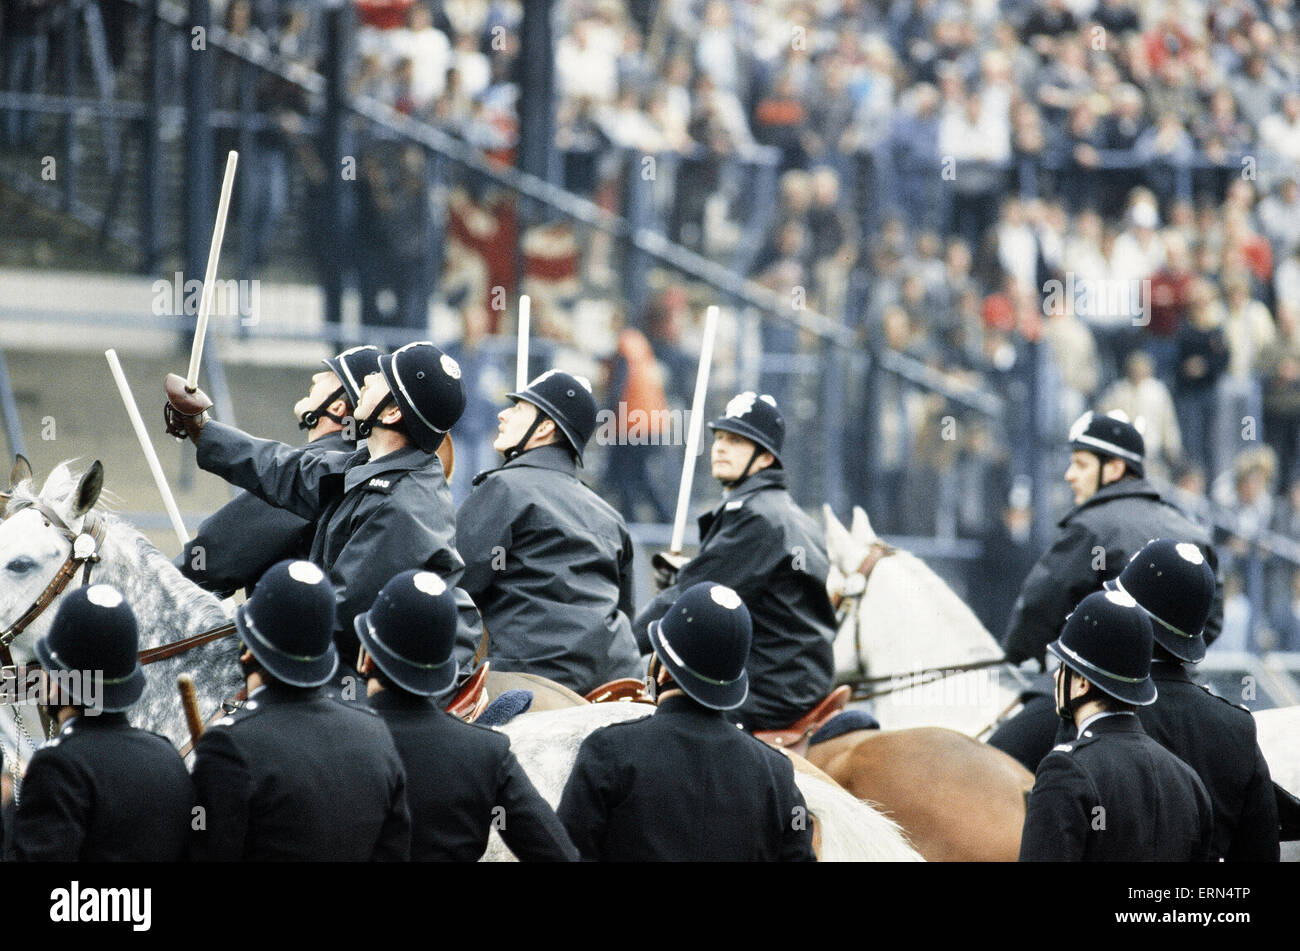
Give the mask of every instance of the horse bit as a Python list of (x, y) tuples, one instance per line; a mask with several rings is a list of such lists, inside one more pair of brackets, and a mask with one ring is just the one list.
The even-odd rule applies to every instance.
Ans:
[[(35, 621), (64, 590), (80, 568), (83, 572), (82, 585), (88, 584), (92, 565), (100, 560), (100, 552), (105, 536), (105, 526), (98, 514), (92, 511), (85, 514), (82, 533), (74, 533), (64, 520), (42, 500), (20, 503), (18, 509), (31, 507), (41, 514), (47, 527), (55, 527), (72, 545), (70, 553), (49, 583), (37, 598), (20, 617), (0, 633), (0, 669), (13, 669), (16, 678), (19, 672), (11, 651), (10, 645), (31, 623)], [(53, 724), (43, 707), (40, 714), (46, 740), (51, 737)], [(22, 734), (28, 735), (18, 704), (13, 704), (13, 715)]]

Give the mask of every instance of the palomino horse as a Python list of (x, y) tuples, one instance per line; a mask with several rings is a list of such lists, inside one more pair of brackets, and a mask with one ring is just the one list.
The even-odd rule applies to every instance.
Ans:
[[(553, 808), (557, 807), (583, 738), (599, 727), (651, 714), (654, 708), (646, 704), (626, 702), (588, 704), (584, 702), (569, 708), (524, 714), (499, 728), (511, 738), (512, 749), (537, 789)], [(912, 848), (899, 827), (865, 803), (860, 802), (797, 756), (790, 756), (796, 767), (796, 780), (810, 812), (816, 817), (820, 833), (820, 861), (918, 861), (922, 857)], [(510, 860), (512, 854), (493, 830), (485, 860)]]
[[(8, 628), (37, 601), (64, 564), (72, 564), (73, 541), (86, 532), (102, 537), (94, 558), (79, 567), (66, 590), (83, 583), (87, 564), (90, 583), (107, 583), (119, 589), (133, 608), (140, 626), (140, 646), (143, 650), (214, 628), (228, 620), (219, 600), (188, 580), (134, 528), (108, 512), (96, 509), (102, 483), (102, 468), (96, 462), (86, 474), (75, 477), (65, 462), (54, 469), (38, 493), (29, 477), (12, 488), (0, 526), (0, 632)], [(228, 638), (147, 667), (147, 690), (130, 712), (134, 724), (161, 733), (178, 745), (188, 738), (175, 678), (188, 672), (196, 683), (200, 708), (206, 716), (240, 687), (236, 640)], [(6, 766), (25, 760), (40, 732), (36, 706), (10, 704), (0, 710)], [(33, 663), (32, 644), (47, 632), (59, 606), (57, 597), (15, 638), (10, 648), (18, 665)]]
[(1025, 795), (1033, 786), (1034, 776), (1012, 757), (955, 731), (934, 727), (917, 727), (893, 731), (855, 730), (810, 747), (807, 758), (855, 797), (875, 803), (904, 829), (910, 841), (927, 861), (1016, 861), (1025, 814)]

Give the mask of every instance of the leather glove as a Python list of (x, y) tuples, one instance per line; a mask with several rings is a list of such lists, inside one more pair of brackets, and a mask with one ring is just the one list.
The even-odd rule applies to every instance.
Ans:
[(657, 593), (677, 584), (677, 578), (680, 570), (691, 560), (682, 555), (669, 552), (657, 552), (652, 557), (653, 578)]
[(187, 391), (185, 379), (176, 374), (168, 374), (165, 381), (165, 390), (168, 402), (164, 405), (164, 417), (167, 433), (183, 441), (187, 437), (193, 440), (196, 444), (204, 426), (210, 417), (207, 411), (213, 405), (212, 400), (201, 390)]

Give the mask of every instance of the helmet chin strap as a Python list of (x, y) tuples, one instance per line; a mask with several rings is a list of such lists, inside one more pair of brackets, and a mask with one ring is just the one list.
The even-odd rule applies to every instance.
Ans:
[(735, 480), (725, 481), (722, 483), (728, 490), (733, 489), (742, 483), (748, 477), (755, 462), (760, 454), (766, 450), (756, 444), (746, 465), (739, 476)]
[(1091, 683), (1085, 693), (1071, 699), (1070, 695), (1074, 673), (1069, 667), (1063, 667), (1063, 674), (1058, 694), (1055, 698), (1057, 716), (1070, 723), (1074, 723), (1076, 714), (1079, 708), (1093, 699), (1094, 690)]
[(513, 446), (507, 449), (504, 455), (505, 461), (509, 462), (523, 453), (527, 444), (541, 424), (550, 418), (545, 415), (539, 409), (534, 419), (519, 441)]
[(369, 417), (357, 422), (357, 434), (359, 439), (365, 439), (369, 437), (375, 428), (379, 428), (400, 431), (401, 427), (380, 422), (380, 417), (390, 405), (395, 404), (395, 398), (390, 392), (376, 407)]
[(328, 412), (328, 408), (332, 403), (346, 395), (345, 389), (341, 385), (313, 410), (306, 411), (301, 415), (298, 428), (309, 431), (313, 429), (324, 419), (329, 419), (340, 425), (344, 425), (343, 418)]

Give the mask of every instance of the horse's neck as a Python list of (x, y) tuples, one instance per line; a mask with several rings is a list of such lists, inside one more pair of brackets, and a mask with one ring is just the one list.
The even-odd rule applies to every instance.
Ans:
[(950, 666), (1001, 656), (998, 645), (969, 608), (924, 562), (909, 553), (901, 551), (884, 559), (877, 565), (858, 619), (864, 648), (874, 674), (893, 674), (933, 667)]
[(208, 630), (228, 620), (219, 600), (184, 577), (174, 565), (140, 533), (123, 521), (110, 516), (101, 560), (92, 571), (92, 582), (110, 583), (121, 590), (133, 607), (140, 623), (141, 648)]

